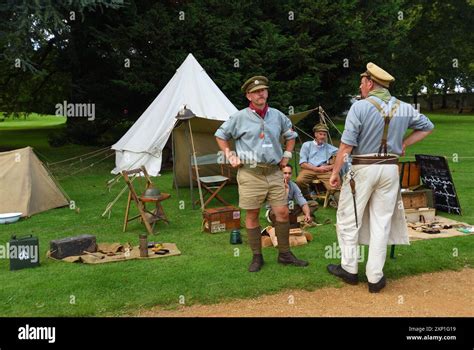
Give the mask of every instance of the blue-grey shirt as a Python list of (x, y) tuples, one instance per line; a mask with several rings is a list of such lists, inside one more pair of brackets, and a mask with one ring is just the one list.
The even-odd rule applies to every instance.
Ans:
[[(283, 150), (280, 141), (281, 135), (286, 140), (296, 139), (297, 133), (293, 131), (290, 119), (277, 109), (272, 108), (268, 108), (266, 115), (262, 118), (248, 107), (235, 113), (226, 121), (225, 121), (215, 133), (215, 136), (224, 140), (234, 139), (238, 156), (244, 162), (254, 163), (253, 162), (278, 165), (283, 155)], [(259, 137), (261, 133), (265, 134), (263, 138)]]
[(316, 140), (304, 142), (300, 151), (300, 160), (299, 164), (305, 163), (309, 163), (315, 166), (320, 166), (324, 164), (328, 161), (330, 157), (337, 153), (338, 149), (332, 145), (325, 143), (321, 145), (317, 145)]
[[(344, 131), (342, 136), (341, 141), (346, 144), (354, 147), (352, 153), (354, 155), (378, 153), (380, 146), (384, 128), (384, 120), (380, 112), (369, 102), (365, 100), (361, 100), (354, 103), (351, 107), (346, 118)], [(400, 105), (391, 120), (388, 131), (387, 148), (388, 153), (401, 155), (403, 139), (407, 129), (426, 131), (432, 130), (434, 127), (433, 123), (424, 115), (420, 113), (409, 104), (401, 101)], [(374, 100), (382, 106), (387, 114), (396, 100), (393, 96), (387, 103), (374, 96), (369, 97)]]
[(297, 184), (292, 181), (288, 181), (289, 190), (288, 197), (288, 201), (292, 201), (296, 204), (297, 204), (301, 207), (308, 203), (307, 202)]
[[(289, 181), (288, 185), (289, 189), (288, 196), (288, 202), (293, 201), (293, 203), (298, 205), (302, 208), (307, 202), (297, 184), (292, 181)], [(271, 207), (267, 202), (266, 208), (271, 208)]]

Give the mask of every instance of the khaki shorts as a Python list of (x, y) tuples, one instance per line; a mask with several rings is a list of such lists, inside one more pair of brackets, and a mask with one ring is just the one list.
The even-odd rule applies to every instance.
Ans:
[(284, 206), (288, 204), (286, 191), (285, 190), (283, 173), (278, 166), (268, 168), (256, 167), (252, 168), (246, 166), (239, 168), (237, 178), (239, 193), (239, 207), (246, 210), (253, 209), (259, 209), (267, 200), (270, 206)]

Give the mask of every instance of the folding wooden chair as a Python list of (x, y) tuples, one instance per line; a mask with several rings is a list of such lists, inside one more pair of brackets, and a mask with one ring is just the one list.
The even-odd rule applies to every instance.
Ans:
[(312, 186), (315, 190), (317, 195), (313, 195), (314, 199), (318, 199), (323, 200), (323, 207), (326, 208), (330, 202), (331, 198), (332, 199), (334, 203), (331, 205), (336, 208), (337, 208), (337, 200), (335, 197), (336, 193), (340, 192), (340, 190), (331, 189), (327, 189), (324, 183), (320, 180), (317, 179), (312, 181), (313, 186)]
[[(125, 232), (129, 222), (138, 218), (140, 218), (142, 222), (145, 226), (149, 234), (152, 234), (155, 226), (156, 222), (162, 220), (168, 224), (169, 222), (162, 207), (161, 202), (170, 198), (170, 194), (166, 193), (161, 193), (156, 196), (145, 196), (146, 191), (153, 188), (153, 184), (144, 166), (140, 168), (121, 172), (129, 188), (129, 191), (123, 227), (123, 232)], [(142, 195), (138, 196), (132, 183), (132, 181), (129, 176), (132, 175), (139, 176), (142, 172), (146, 180), (146, 185), (144, 193)], [(132, 200), (136, 203), (139, 213), (139, 214), (131, 218), (129, 218), (130, 205)], [(155, 203), (155, 207), (153, 211), (148, 210), (146, 207), (146, 203)]]
[[(199, 181), (202, 189), (206, 191), (203, 195), (204, 204), (204, 208), (210, 203), (212, 199), (216, 199), (222, 203), (226, 206), (231, 205), (218, 194), (230, 180), (231, 177), (230, 172), (230, 168), (225, 166), (224, 164), (220, 164), (221, 175), (205, 176), (200, 176), (198, 181), (198, 174), (196, 174), (196, 164), (199, 171), (202, 166), (207, 165), (218, 164), (217, 159), (217, 154), (211, 154), (207, 155), (196, 157), (196, 163), (193, 158), (195, 157), (191, 156), (191, 164), (192, 178), (195, 182)], [(193, 202), (193, 206), (201, 201), (199, 199)], [(227, 173), (224, 173), (224, 167), (228, 168), (227, 169)], [(206, 195), (208, 197), (206, 200)]]

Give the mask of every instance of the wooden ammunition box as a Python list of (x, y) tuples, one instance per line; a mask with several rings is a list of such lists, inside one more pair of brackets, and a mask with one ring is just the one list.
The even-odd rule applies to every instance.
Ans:
[(436, 209), (432, 208), (418, 208), (416, 209), (405, 209), (405, 217), (407, 222), (410, 223), (415, 223), (419, 222), (426, 223), (430, 223), (434, 221), (436, 213)]
[(71, 237), (55, 240), (50, 241), (50, 247), (51, 257), (58, 259), (62, 259), (69, 256), (73, 256), (82, 255), (84, 251), (91, 252), (97, 252), (96, 236), (84, 234), (79, 236)]
[(206, 209), (203, 214), (203, 229), (205, 232), (214, 233), (228, 231), (234, 229), (238, 229), (241, 227), (240, 218), (240, 211), (237, 207), (230, 206), (216, 208)]
[(433, 194), (432, 190), (426, 189), (425, 190), (409, 191), (403, 191), (402, 196), (403, 204), (405, 209), (411, 209), (424, 208), (428, 207), (433, 208), (434, 206)]

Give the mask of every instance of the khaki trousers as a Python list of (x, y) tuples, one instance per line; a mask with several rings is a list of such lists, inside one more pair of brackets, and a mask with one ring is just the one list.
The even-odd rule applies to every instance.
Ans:
[(309, 187), (312, 183), (313, 180), (318, 180), (322, 181), (326, 189), (334, 189), (330, 186), (329, 181), (332, 172), (320, 173), (306, 169), (302, 169), (297, 178), (296, 183), (301, 190), (304, 196), (309, 195)]

